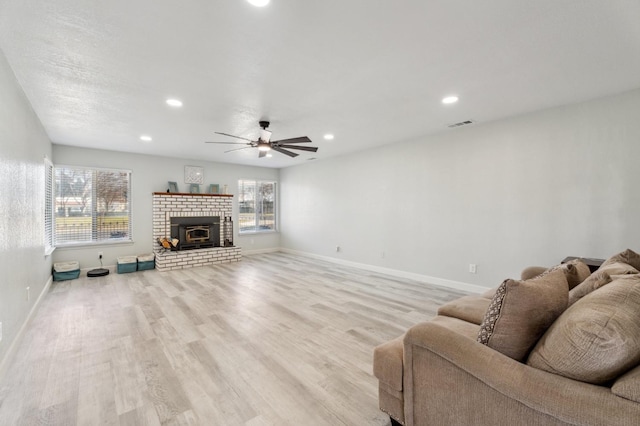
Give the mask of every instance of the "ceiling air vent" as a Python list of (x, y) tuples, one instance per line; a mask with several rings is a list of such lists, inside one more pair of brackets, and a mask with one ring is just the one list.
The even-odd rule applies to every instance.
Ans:
[(470, 125), (475, 123), (475, 121), (471, 120), (467, 120), (465, 121), (464, 121), (448, 125), (449, 128), (453, 128)]

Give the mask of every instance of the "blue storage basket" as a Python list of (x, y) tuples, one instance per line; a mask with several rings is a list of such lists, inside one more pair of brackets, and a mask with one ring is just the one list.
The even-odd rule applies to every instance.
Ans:
[(134, 272), (137, 270), (137, 256), (125, 256), (123, 257), (117, 257), (117, 272), (118, 274)]

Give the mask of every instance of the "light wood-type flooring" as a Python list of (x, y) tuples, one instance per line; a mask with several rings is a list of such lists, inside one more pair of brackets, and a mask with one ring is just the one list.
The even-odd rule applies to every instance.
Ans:
[(438, 306), (462, 294), (448, 289), (284, 253), (271, 253), (245, 257), (242, 262), (161, 273), (154, 270), (52, 283), (0, 386), (0, 425), (358, 425), (389, 425), (388, 417), (377, 407), (377, 381), (372, 374), (372, 348), (403, 333), (410, 326), (433, 317)]

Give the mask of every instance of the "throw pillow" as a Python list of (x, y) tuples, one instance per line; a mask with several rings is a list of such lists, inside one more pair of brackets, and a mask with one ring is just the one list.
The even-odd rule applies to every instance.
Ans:
[(522, 281), (507, 279), (498, 288), (484, 317), (478, 336), (478, 341), (518, 361), (523, 361), (531, 349), (546, 330), (567, 307), (568, 297), (568, 287), (566, 278), (562, 270), (554, 270), (530, 280)]
[(532, 367), (584, 382), (600, 385), (612, 380), (636, 365), (640, 362), (640, 275), (630, 275), (615, 280), (581, 299), (565, 311), (543, 336), (533, 350), (527, 362)]
[(578, 300), (591, 292), (612, 281), (611, 276), (615, 275), (634, 274), (638, 274), (640, 272), (628, 264), (624, 263), (614, 262), (600, 267), (597, 271), (592, 274), (583, 282), (569, 292), (569, 307)]
[(603, 271), (596, 271), (588, 278), (582, 283), (569, 291), (569, 297), (568, 306), (572, 305), (580, 299), (595, 290), (611, 282), (612, 281), (611, 277), (607, 272)]
[(577, 286), (590, 276), (591, 273), (589, 267), (581, 259), (577, 258), (562, 264), (557, 265), (546, 270), (541, 267), (529, 267), (524, 269), (521, 274), (521, 279), (524, 280), (531, 279), (537, 276), (543, 275), (556, 270), (562, 270), (565, 274), (568, 284), (570, 290)]
[(574, 259), (570, 261), (556, 266), (550, 269), (552, 270), (559, 269), (563, 271), (567, 280), (568, 286), (570, 290), (577, 286), (590, 276), (591, 273), (589, 267), (580, 259)]
[(614, 263), (625, 263), (630, 265), (636, 269), (640, 271), (640, 254), (637, 253), (630, 249), (627, 249), (622, 252), (612, 256), (603, 263), (600, 268), (609, 264)]
[(530, 266), (524, 269), (523, 269), (520, 276), (521, 280), (526, 280), (534, 278), (540, 275), (548, 270), (548, 268), (547, 267), (535, 266)]

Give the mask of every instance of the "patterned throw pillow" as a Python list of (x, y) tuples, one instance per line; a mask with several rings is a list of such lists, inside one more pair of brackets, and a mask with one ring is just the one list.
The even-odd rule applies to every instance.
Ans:
[(496, 325), (497, 320), (499, 319), (506, 291), (507, 283), (510, 280), (505, 280), (495, 291), (492, 299), (481, 324), (477, 341), (485, 345), (488, 345), (489, 340), (492, 335)]
[(480, 343), (484, 344), (518, 361), (524, 361), (531, 349), (554, 321), (567, 308), (568, 296), (568, 283), (562, 270), (554, 270), (530, 280), (523, 281), (507, 279), (498, 288), (485, 314), (477, 339)]

